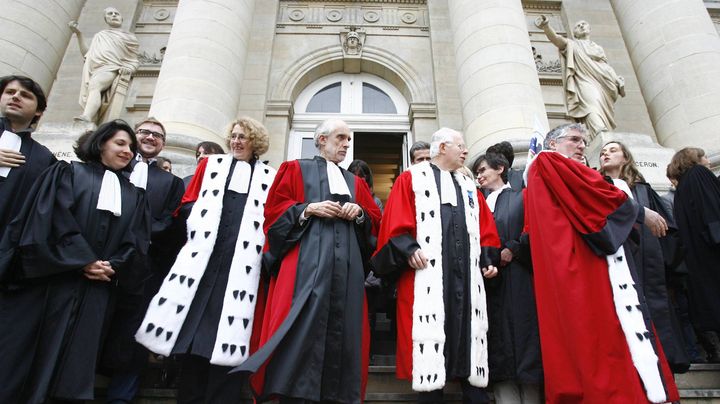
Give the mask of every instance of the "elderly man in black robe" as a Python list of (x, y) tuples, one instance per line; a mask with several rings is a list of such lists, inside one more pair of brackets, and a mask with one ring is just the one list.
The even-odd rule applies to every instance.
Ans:
[(259, 351), (237, 370), (254, 372), (251, 382), (255, 395), (261, 400), (278, 396), (281, 402), (326, 402), (358, 403), (363, 399), (368, 363), (369, 335), (367, 311), (364, 292), (365, 263), (373, 247), (372, 233), (379, 223), (380, 212), (366, 183), (337, 165), (345, 159), (352, 135), (346, 123), (340, 120), (328, 120), (319, 125), (315, 133), (315, 143), (320, 155), (314, 158), (285, 162), (280, 168), (270, 191), (265, 209), (265, 228), (267, 235), (263, 265), (271, 276)]
[(14, 75), (0, 78), (0, 147), (0, 236), (4, 233), (7, 225), (17, 214), (31, 186), (44, 170), (57, 161), (50, 151), (31, 137), (32, 125), (38, 121), (46, 107), (46, 98), (41, 86), (28, 77)]
[(432, 135), (429, 161), (413, 165), (398, 177), (388, 199), (378, 239), (378, 247), (372, 259), (373, 269), (378, 275), (398, 275), (397, 316), (398, 330), (396, 372), (398, 378), (411, 380), (413, 390), (418, 391), (418, 402), (443, 402), (443, 388), (448, 380), (460, 380), (464, 402), (479, 403), (490, 402), (484, 390), (488, 382), (487, 359), (487, 315), (483, 278), (496, 276), (499, 240), (492, 215), (472, 180), (460, 172), (468, 152), (462, 133), (448, 128), (442, 128)]

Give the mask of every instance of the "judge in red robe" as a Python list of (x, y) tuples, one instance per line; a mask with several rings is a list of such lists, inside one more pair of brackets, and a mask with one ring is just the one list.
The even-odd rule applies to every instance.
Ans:
[(270, 190), (265, 210), (266, 239), (263, 267), (271, 275), (259, 350), (235, 371), (252, 371), (251, 385), (257, 399), (279, 398), (281, 402), (327, 402), (359, 403), (363, 398), (369, 358), (369, 332), (364, 290), (365, 267), (374, 246), (374, 238), (381, 214), (366, 183), (337, 165), (344, 160), (351, 136), (348, 126), (341, 120), (328, 120), (316, 129), (315, 142), (321, 156), (283, 163)]
[(618, 188), (604, 180), (600, 174), (580, 163), (586, 144), (586, 129), (580, 124), (559, 126), (548, 134), (545, 141), (545, 148), (555, 151), (541, 152), (528, 168), (526, 213), (531, 247), (545, 381), (546, 402), (551, 403), (638, 403), (675, 401), (679, 399), (677, 389), (649, 316), (642, 290), (638, 287), (631, 254), (626, 254), (623, 244), (630, 236), (634, 223), (644, 221), (644, 211)]
[(496, 275), (500, 243), (493, 217), (482, 196), (477, 191), (473, 180), (456, 170), (462, 167), (468, 152), (461, 133), (443, 127), (432, 136), (431, 161), (413, 165), (396, 180), (386, 206), (372, 266), (376, 274), (398, 276), (397, 319), (398, 328), (396, 373), (398, 378), (412, 380), (412, 388), (419, 393), (419, 402), (443, 402), (442, 390), (447, 380), (460, 380), (465, 402), (490, 402), (483, 389), (488, 383), (487, 334), (488, 326), (483, 275), (489, 278)]

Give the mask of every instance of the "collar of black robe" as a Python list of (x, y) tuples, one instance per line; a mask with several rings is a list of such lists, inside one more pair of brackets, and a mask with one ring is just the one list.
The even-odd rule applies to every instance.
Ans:
[(5, 117), (0, 117), (0, 135), (4, 131), (8, 131), (12, 132), (21, 137), (31, 136), (32, 131), (33, 133), (33, 128), (29, 127), (18, 131), (13, 131), (11, 125), (10, 121)]

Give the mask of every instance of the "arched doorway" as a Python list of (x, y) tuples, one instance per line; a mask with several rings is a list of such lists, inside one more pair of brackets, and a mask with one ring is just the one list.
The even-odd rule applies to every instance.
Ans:
[(339, 118), (345, 120), (354, 134), (349, 152), (342, 166), (347, 167), (353, 159), (362, 159), (369, 164), (373, 172), (375, 194), (385, 202), (394, 178), (407, 167), (407, 145), (410, 134), (410, 123), (408, 115), (408, 102), (398, 89), (385, 80), (377, 76), (365, 73), (354, 74), (334, 73), (316, 80), (305, 87), (296, 98), (289, 139), (287, 159), (307, 158), (316, 155), (313, 139), (314, 128), (322, 121), (329, 118)]

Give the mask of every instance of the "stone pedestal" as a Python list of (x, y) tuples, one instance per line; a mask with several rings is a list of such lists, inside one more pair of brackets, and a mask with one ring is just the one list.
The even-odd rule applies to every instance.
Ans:
[(68, 123), (41, 123), (37, 131), (33, 132), (32, 137), (37, 141), (48, 148), (55, 156), (58, 160), (73, 161), (78, 160), (73, 148), (78, 138), (85, 132), (94, 130), (96, 127), (93, 123), (81, 121), (76, 121)]
[(619, 141), (625, 144), (632, 154), (635, 160), (638, 169), (655, 191), (662, 194), (670, 189), (670, 183), (666, 176), (666, 172), (667, 166), (676, 150), (664, 147), (654, 142), (650, 135), (622, 132), (602, 132), (589, 144), (586, 150), (586, 154), (590, 166), (594, 168), (598, 168), (600, 151), (605, 144), (612, 141)]

